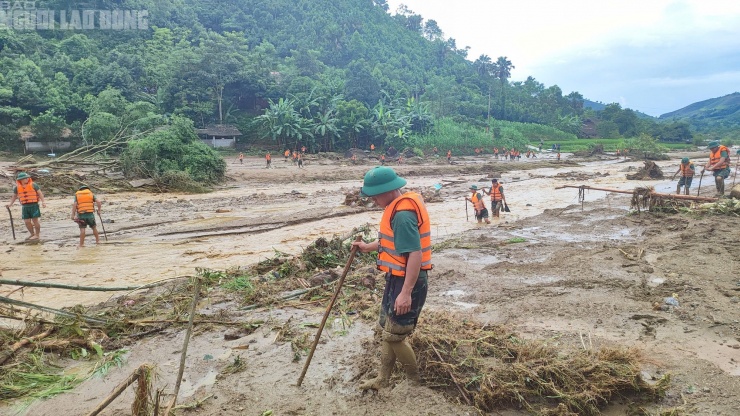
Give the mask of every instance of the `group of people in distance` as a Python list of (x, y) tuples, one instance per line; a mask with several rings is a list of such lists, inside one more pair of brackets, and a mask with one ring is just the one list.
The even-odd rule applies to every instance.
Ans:
[[(40, 222), (41, 213), (39, 203), (41, 203), (41, 207), (46, 208), (44, 196), (40, 188), (26, 172), (20, 172), (17, 176), (10, 202), (6, 206), (9, 210), (16, 200), (20, 200), (22, 218), (26, 227), (31, 235), (24, 240), (29, 241), (39, 240), (41, 227)], [(81, 185), (73, 197), (71, 219), (78, 224), (80, 232), (78, 247), (84, 247), (86, 228), (90, 227), (96, 240), (96, 244), (100, 242), (95, 216), (95, 206), (97, 206), (97, 212), (100, 217), (102, 204), (92, 192), (87, 185)]]

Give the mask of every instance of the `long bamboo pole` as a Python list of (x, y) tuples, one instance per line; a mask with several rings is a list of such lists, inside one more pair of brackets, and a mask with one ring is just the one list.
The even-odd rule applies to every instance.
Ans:
[(54, 288), (61, 289), (84, 291), (125, 291), (145, 289), (159, 286), (166, 283), (163, 281), (137, 286), (107, 287), (86, 286), (74, 285), (69, 285), (54, 283), (38, 282), (4, 279), (0, 279), (0, 285), (8, 285), (28, 287)]
[[(337, 284), (335, 292), (325, 311), (322, 321), (318, 329), (311, 349), (307, 358), (301, 374), (296, 385), (300, 387), (305, 376), (318, 343), (328, 317), (336, 301), (340, 292), (346, 276), (350, 268), (356, 254), (358, 247), (353, 245), (349, 257), (342, 274)], [(358, 242), (362, 240), (362, 236), (358, 235), (355, 241)]]
[[(689, 195), (666, 194), (664, 193), (651, 192), (652, 195), (664, 198), (695, 201), (698, 202), (714, 202), (718, 201), (718, 198), (706, 197), (697, 197)], [(564, 185), (554, 188), (557, 189), (570, 188), (579, 189), (594, 190), (618, 193), (629, 194), (634, 194), (634, 191), (609, 188), (605, 188), (595, 187), (583, 185), (584, 186), (572, 185)]]
[(107, 321), (83, 315), (68, 312), (61, 310), (17, 300), (11, 299), (0, 295), (0, 303), (4, 303), (39, 310), (61, 316), (72, 318), (79, 318), (90, 324), (107, 325)]

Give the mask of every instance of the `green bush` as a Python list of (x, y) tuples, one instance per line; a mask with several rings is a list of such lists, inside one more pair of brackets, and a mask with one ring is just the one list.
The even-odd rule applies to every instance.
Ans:
[[(209, 147), (198, 139), (194, 131), (192, 121), (179, 117), (174, 117), (170, 125), (129, 143), (121, 158), (124, 174), (130, 178), (141, 177), (159, 179), (165, 174), (169, 175), (170, 180), (178, 183), (182, 183), (182, 174), (187, 175), (191, 180), (204, 184), (213, 184), (222, 181), (225, 175), (226, 163), (217, 151)], [(182, 172), (177, 176), (170, 172)]]

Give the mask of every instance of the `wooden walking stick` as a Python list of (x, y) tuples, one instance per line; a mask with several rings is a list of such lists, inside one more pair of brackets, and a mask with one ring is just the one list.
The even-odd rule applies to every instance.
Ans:
[(13, 219), (12, 214), (11, 208), (6, 206), (6, 208), (9, 214), (10, 219), (10, 223), (13, 237), (14, 240), (16, 240), (16, 236), (15, 232)]
[[(352, 247), (349, 258), (341, 276), (337, 284), (335, 292), (325, 312), (321, 323), (318, 329), (311, 349), (297, 383), (296, 385), (300, 387), (305, 376), (320, 338), (322, 332), (329, 315), (341, 290), (343, 283), (352, 263), (358, 249), (357, 245)], [(358, 235), (355, 241), (359, 243), (362, 239), (362, 236)]]
[(97, 213), (100, 220), (101, 225), (104, 235), (105, 241), (108, 241), (106, 232), (104, 226), (103, 220), (101, 216), (99, 210)]
[(468, 206), (468, 201), (466, 197), (465, 201), (466, 209), (466, 221), (469, 221)]
[(699, 194), (701, 188), (701, 185), (704, 173), (706, 173), (705, 172), (704, 168), (701, 173), (699, 185), (697, 191), (697, 196), (698, 198)]

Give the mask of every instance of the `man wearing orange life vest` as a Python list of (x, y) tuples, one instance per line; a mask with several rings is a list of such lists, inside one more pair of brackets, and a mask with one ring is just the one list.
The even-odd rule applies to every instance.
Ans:
[(9, 209), (18, 198), (22, 207), (22, 218), (30, 235), (26, 240), (38, 240), (40, 237), (40, 219), (41, 214), (38, 202), (40, 201), (44, 209), (46, 206), (44, 196), (39, 186), (35, 184), (27, 173), (22, 172), (17, 175), (16, 185), (13, 189), (13, 194), (9, 204), (6, 205)]
[(242, 152), (240, 152), (238, 158), (240, 162), (240, 164), (243, 164), (244, 156)]
[(384, 208), (378, 240), (369, 243), (361, 242), (352, 243), (363, 253), (378, 251), (377, 268), (385, 272), (386, 281), (378, 324), (381, 329), (381, 363), (378, 376), (362, 383), (360, 390), (377, 389), (387, 386), (396, 361), (401, 363), (408, 379), (415, 384), (420, 380), (415, 353), (406, 339), (414, 330), (427, 296), (428, 271), (432, 269), (431, 254), (431, 229), (429, 216), (421, 195), (413, 192), (402, 193), (400, 189), (408, 183), (389, 167), (378, 166), (366, 173), (361, 191), (363, 195), (370, 196), (377, 205)]
[(451, 150), (448, 150), (447, 155), (447, 159), (448, 163), (451, 163)]
[(290, 150), (288, 149), (287, 148), (284, 152), (284, 163), (286, 163), (290, 155)]
[(271, 166), (271, 156), (270, 152), (267, 152), (265, 156), (266, 164), (266, 168), (270, 168)]
[(503, 186), (498, 183), (498, 178), (493, 178), (491, 187), (487, 192), (484, 187), (483, 192), (490, 196), (491, 200), (491, 207), (492, 215), (497, 218), (500, 217), (500, 211), (502, 206), (505, 202), (505, 198)]
[(472, 193), (470, 198), (466, 197), (467, 200), (473, 203), (473, 205), (475, 212), (475, 217), (480, 225), (485, 219), (486, 224), (490, 224), (489, 216), (489, 212), (485, 206), (482, 195), (478, 193), (478, 189), (477, 185), (471, 185), (469, 189), (470, 189)]
[(730, 176), (730, 153), (728, 148), (717, 141), (713, 141), (708, 144), (708, 148), (710, 149), (710, 158), (702, 171), (702, 175), (705, 170), (712, 170), (718, 195), (719, 196), (724, 195), (724, 179)]
[(674, 173), (674, 177), (680, 173), (681, 175), (680, 179), (677, 185), (676, 194), (681, 194), (681, 187), (684, 186), (685, 188), (685, 195), (689, 195), (689, 189), (691, 185), (693, 178), (695, 174), (695, 167), (693, 163), (692, 164), (687, 156), (681, 160), (678, 171)]
[(84, 242), (86, 234), (86, 229), (88, 225), (92, 230), (97, 244), (100, 243), (99, 235), (97, 230), (94, 212), (95, 212), (94, 206), (97, 205), (97, 211), (99, 216), (101, 209), (101, 203), (94, 195), (88, 186), (84, 185), (79, 188), (75, 195), (72, 207), (72, 220), (78, 223), (80, 231), (79, 243), (79, 247), (84, 247)]

